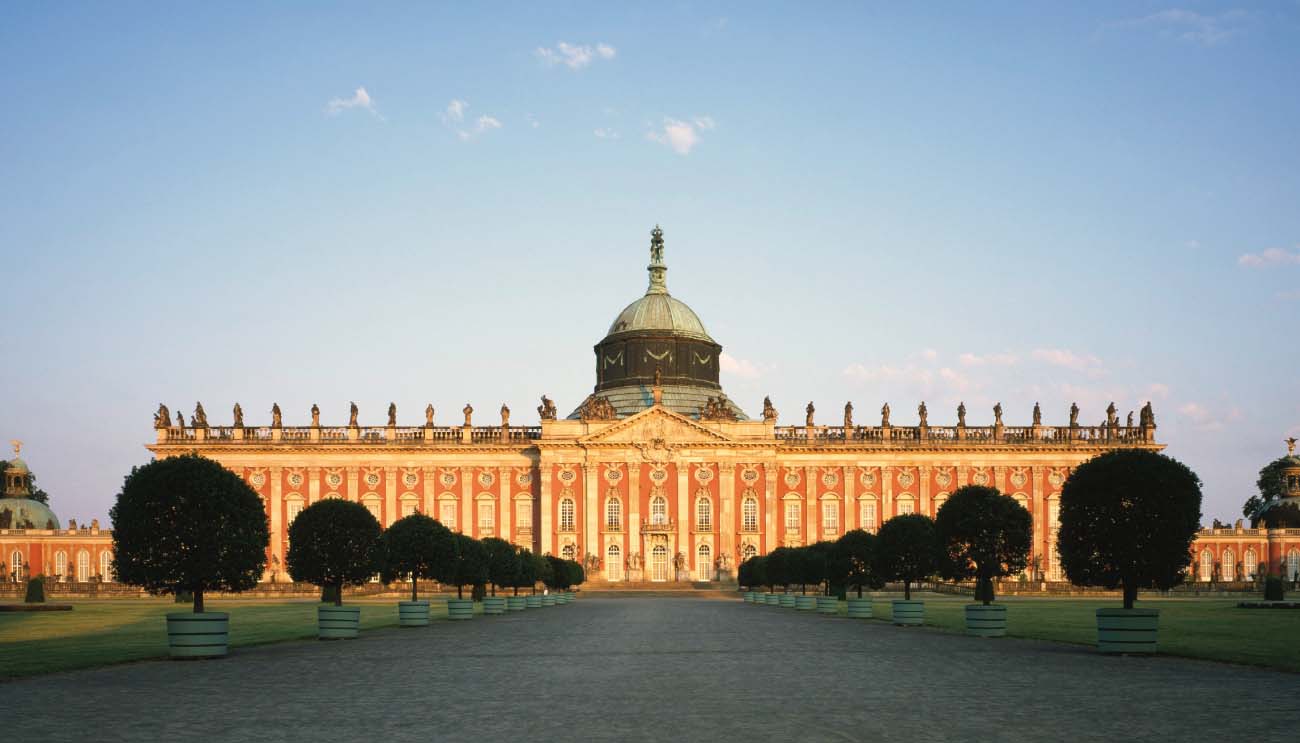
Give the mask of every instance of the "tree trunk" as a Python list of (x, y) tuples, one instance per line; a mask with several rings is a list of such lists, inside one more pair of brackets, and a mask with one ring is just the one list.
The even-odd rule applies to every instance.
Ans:
[(194, 602), (193, 607), (194, 613), (201, 613), (205, 612), (204, 605), (203, 587), (199, 587), (193, 590)]
[(519, 594), (519, 586), (517, 585), (515, 586), (514, 587), (514, 593), (513, 595), (517, 597)]
[(863, 588), (862, 584), (858, 584), (857, 589), (857, 596), (860, 600), (863, 596)]
[(491, 596), (494, 597), (496, 596), (496, 584), (494, 583), (490, 583)]
[(458, 599), (463, 599), (463, 586), (459, 584), (457, 585)]
[(335, 606), (343, 606), (342, 597), (342, 581), (338, 581), (336, 584), (335, 602)]
[(905, 600), (910, 600), (910, 580), (904, 580), (904, 588)]
[(411, 601), (413, 602), (417, 601), (417, 578), (413, 573), (412, 578), (412, 596)]
[(1137, 598), (1137, 587), (1130, 585), (1128, 581), (1123, 582), (1123, 595), (1124, 609), (1129, 610), (1134, 609), (1134, 603)]

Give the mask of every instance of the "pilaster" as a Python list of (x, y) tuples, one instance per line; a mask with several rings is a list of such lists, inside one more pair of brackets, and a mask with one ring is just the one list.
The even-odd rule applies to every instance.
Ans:
[(737, 531), (735, 500), (735, 462), (718, 462), (719, 479), (719, 508), (720, 516), (716, 524), (718, 539), (715, 558), (725, 555), (730, 562), (736, 553), (735, 538)]
[(461, 533), (472, 536), (476, 535), (476, 528), (473, 504), (473, 489), (475, 482), (473, 467), (460, 467), (461, 499), (461, 511), (457, 526)]
[(436, 476), (436, 468), (431, 465), (422, 466), (423, 497), (423, 513), (435, 519), (440, 518), (435, 506), (436, 502), (436, 489), (437, 485)]
[(499, 500), (497, 524), (497, 537), (513, 542), (513, 532), (512, 528), (513, 512), (513, 504), (511, 498), (511, 490), (513, 486), (514, 470), (510, 467), (499, 467), (498, 472)]
[(580, 562), (585, 562), (586, 555), (600, 549), (596, 546), (599, 533), (597, 518), (599, 511), (599, 472), (602, 466), (598, 463), (584, 463), (582, 467), (583, 477), (583, 526), (578, 543), (579, 554), (575, 558)]
[(385, 478), (385, 490), (383, 524), (385, 528), (393, 523), (397, 517), (397, 466), (384, 466)]
[(927, 465), (922, 465), (917, 468), (918, 472), (920, 505), (919, 506), (920, 513), (930, 516), (938, 515), (931, 511), (930, 488), (930, 467)]
[(319, 468), (314, 467), (309, 469), (308, 476), (308, 497), (307, 504), (309, 505), (318, 501), (320, 497), (320, 486), (321, 474)]
[(857, 505), (856, 496), (856, 467), (852, 465), (847, 465), (842, 468), (842, 475), (844, 487), (844, 511), (843, 516), (844, 532), (860, 528), (860, 510)]
[(553, 515), (552, 480), (554, 476), (554, 466), (543, 457), (539, 462), (539, 496), (540, 524), (534, 526), (540, 530), (540, 548), (542, 554), (551, 554), (553, 549), (553, 534), (552, 523)]
[(678, 552), (686, 556), (686, 565), (690, 564), (691, 557), (688, 553), (689, 547), (689, 531), (692, 525), (689, 504), (689, 479), (690, 463), (679, 461), (677, 465), (677, 509), (676, 528), (674, 532), (674, 542), (671, 555), (669, 555), (670, 570), (674, 571), (674, 579), (676, 579), (676, 568), (671, 566)]
[(359, 496), (359, 466), (346, 466), (346, 500), (353, 502), (358, 502)]
[(285, 534), (282, 516), (282, 468), (278, 466), (268, 468), (271, 486), (270, 505), (270, 531), (272, 536), (271, 547), (273, 556), (279, 560), (282, 565), (284, 561), (283, 548)]

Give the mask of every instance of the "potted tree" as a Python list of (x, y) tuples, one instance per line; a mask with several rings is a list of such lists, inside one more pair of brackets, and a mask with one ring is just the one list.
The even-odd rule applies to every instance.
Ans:
[(566, 565), (567, 560), (551, 555), (544, 556), (549, 564), (549, 570), (542, 580), (548, 591), (542, 597), (542, 607), (554, 606), (558, 603), (556, 596), (558, 592), (567, 588), (569, 584), (570, 573)]
[(531, 556), (533, 567), (532, 571), (534, 579), (531, 585), (532, 591), (526, 599), (526, 608), (541, 608), (543, 596), (538, 594), (537, 587), (538, 581), (544, 586), (548, 586), (552, 573), (551, 562), (548, 555), (532, 553)]
[(386, 583), (409, 576), (411, 583), (411, 600), (399, 602), (399, 627), (429, 626), (429, 601), (418, 599), (417, 587), (419, 579), (435, 579), (452, 558), (451, 549), (452, 533), (439, 522), (424, 514), (414, 513), (394, 522), (381, 535), (381, 553), (383, 560), (382, 580)]
[(938, 511), (935, 527), (942, 553), (940, 572), (944, 577), (954, 580), (976, 579), (975, 602), (965, 606), (965, 623), (968, 634), (983, 637), (1003, 637), (1006, 631), (1006, 605), (994, 605), (994, 580), (1022, 572), (1026, 566), (1032, 539), (1031, 515), (1018, 502), (990, 487), (968, 485), (957, 489)]
[(363, 506), (357, 503), (335, 498), (327, 498), (310, 505), (297, 515), (289, 529), (290, 546), (286, 559), (287, 570), (294, 581), (316, 584), (333, 602), (318, 605), (318, 635), (321, 640), (354, 639), (358, 636), (360, 607), (342, 605), (342, 588), (366, 584), (383, 567), (380, 546), (381, 527), (373, 515)]
[(758, 556), (754, 556), (742, 562), (738, 569), (737, 576), (739, 584), (746, 589), (743, 594), (743, 602), (753, 604), (757, 603), (759, 594), (755, 589), (761, 588), (765, 581), (764, 558)]
[(820, 541), (805, 548), (806, 552), (804, 568), (804, 576), (806, 581), (817, 586), (817, 593), (815, 597), (815, 609), (817, 613), (825, 615), (838, 614), (838, 599), (831, 591), (831, 582), (830, 561), (835, 542)]
[(507, 585), (513, 588), (513, 594), (507, 597), (507, 611), (524, 611), (527, 607), (526, 596), (521, 596), (519, 592), (521, 588), (528, 588), (535, 584), (536, 578), (536, 568), (532, 552), (519, 546), (515, 551), (514, 573)]
[(507, 599), (496, 595), (497, 586), (507, 587), (513, 582), (518, 571), (518, 555), (515, 546), (502, 539), (492, 537), (481, 540), (487, 556), (487, 572), (490, 595), (483, 598), (483, 614), (488, 615), (503, 615), (507, 609)]
[(1114, 450), (1081, 464), (1068, 478), (1061, 493), (1058, 550), (1066, 576), (1076, 585), (1123, 589), (1123, 608), (1096, 609), (1099, 651), (1106, 653), (1155, 653), (1159, 609), (1134, 609), (1139, 588), (1166, 590), (1184, 581), (1184, 570), (1200, 521), (1201, 491), (1199, 477), (1179, 461), (1158, 453), (1144, 450)]
[(904, 599), (892, 601), (892, 620), (894, 624), (902, 626), (922, 625), (924, 621), (924, 601), (911, 599), (910, 590), (912, 582), (920, 582), (935, 572), (938, 560), (938, 547), (933, 519), (920, 514), (905, 514), (890, 519), (881, 526), (876, 541), (877, 571), (886, 580), (902, 581), (904, 590)]
[(872, 601), (870, 596), (864, 596), (863, 587), (878, 589), (885, 583), (879, 577), (875, 568), (875, 535), (860, 529), (847, 531), (835, 544), (828, 559), (828, 570), (833, 580), (856, 590), (856, 597), (847, 597), (847, 615), (851, 618), (872, 618)]
[[(784, 606), (781, 599), (786, 596), (790, 579), (791, 562), (790, 557), (791, 548), (785, 547), (778, 547), (767, 556), (766, 571), (769, 592), (765, 598), (766, 605), (775, 606)], [(793, 597), (790, 597), (789, 606), (793, 606)], [(781, 593), (776, 592), (777, 587), (781, 587)]]
[(482, 543), (464, 534), (453, 534), (453, 542), (452, 559), (447, 570), (440, 580), (444, 583), (456, 585), (457, 599), (447, 599), (448, 617), (453, 620), (468, 620), (473, 618), (473, 599), (464, 599), (463, 592), (465, 586), (471, 586), (487, 582), (488, 558), (487, 551)]
[(194, 454), (161, 459), (130, 471), (110, 513), (113, 525), (113, 571), (119, 582), (140, 587), (153, 594), (193, 594), (193, 612), (166, 615), (171, 658), (208, 658), (225, 656), (228, 649), (229, 613), (205, 611), (205, 594), (209, 591), (239, 592), (255, 587), (265, 568), (269, 534), (268, 521), (260, 497), (239, 477), (215, 461)]
[[(585, 583), (586, 577), (586, 570), (581, 564), (571, 560), (568, 589), (572, 589), (580, 586)], [(572, 603), (576, 599), (576, 592), (569, 590), (567, 592), (566, 602)]]
[[(798, 611), (810, 611), (814, 609), (816, 602), (815, 597), (807, 595), (807, 587), (810, 575), (817, 577), (816, 569), (810, 570), (809, 564), (811, 557), (809, 546), (790, 548), (788, 555), (789, 578), (792, 584), (799, 584), (799, 595), (791, 595), (791, 606)], [(786, 606), (784, 600), (781, 605)]]

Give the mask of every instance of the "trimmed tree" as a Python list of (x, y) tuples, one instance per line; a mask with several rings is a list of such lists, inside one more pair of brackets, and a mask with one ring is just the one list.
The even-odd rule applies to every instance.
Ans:
[(884, 582), (878, 575), (875, 564), (876, 536), (861, 529), (857, 529), (846, 532), (835, 542), (828, 559), (828, 571), (832, 581), (839, 582), (850, 588), (856, 588), (858, 598), (862, 598), (864, 586), (874, 589), (883, 588)]
[(1057, 547), (1066, 576), (1076, 585), (1123, 589), (1124, 609), (1132, 609), (1140, 587), (1166, 590), (1181, 583), (1201, 516), (1201, 493), (1199, 477), (1179, 461), (1158, 453), (1144, 450), (1114, 450), (1081, 464), (1064, 484), (1060, 501), (1060, 527)]
[(802, 581), (806, 584), (812, 584), (818, 586), (820, 592), (824, 595), (829, 595), (829, 559), (834, 543), (821, 541), (802, 549), (803, 555), (801, 563)]
[(890, 519), (881, 526), (876, 543), (876, 568), (879, 575), (886, 580), (902, 581), (904, 588), (904, 600), (910, 600), (910, 586), (935, 573), (939, 560), (939, 549), (933, 520), (921, 514), (905, 514)]
[(968, 485), (957, 489), (938, 511), (935, 527), (943, 559), (940, 565), (941, 575), (952, 580), (976, 579), (975, 599), (987, 605), (994, 600), (993, 580), (1022, 572), (1025, 568), (1032, 541), (1031, 515), (1016, 500), (990, 487)]
[(289, 529), (290, 546), (286, 559), (286, 566), (292, 580), (319, 585), (336, 606), (342, 606), (342, 588), (363, 585), (383, 568), (380, 546), (381, 527), (373, 515), (362, 505), (337, 498), (326, 498), (311, 505), (298, 514)]
[(537, 565), (535, 557), (530, 550), (523, 548), (517, 548), (516, 553), (515, 573), (509, 585), (514, 588), (514, 595), (518, 597), (520, 588), (534, 588), (537, 580)]
[(206, 591), (240, 592), (255, 587), (263, 573), (270, 536), (267, 517), (260, 497), (240, 477), (214, 461), (194, 454), (161, 459), (131, 470), (110, 513), (113, 526), (113, 571), (120, 583), (137, 586), (157, 595), (191, 592), (195, 613), (203, 613)]
[(545, 586), (549, 587), (554, 577), (554, 572), (552, 560), (553, 558), (549, 555), (537, 554), (532, 554), (533, 570), (535, 579), (532, 585), (533, 593), (536, 594), (536, 583), (540, 582)]
[(569, 588), (579, 586), (585, 583), (586, 575), (585, 569), (578, 561), (569, 560), (567, 563), (567, 580), (568, 584), (565, 588)]
[(457, 585), (457, 599), (463, 599), (463, 588), (467, 585), (471, 586), (485, 583), (488, 578), (488, 553), (482, 543), (464, 534), (453, 534), (452, 558), (445, 573), (438, 579), (442, 582)]
[(765, 557), (754, 556), (743, 562), (738, 569), (738, 582), (751, 590), (762, 587), (766, 582)]
[(383, 557), (383, 568), (381, 578), (385, 584), (406, 576), (411, 578), (411, 602), (418, 601), (417, 584), (419, 579), (435, 579), (452, 558), (451, 532), (438, 521), (422, 513), (413, 513), (393, 523), (381, 534), (381, 553)]
[(495, 597), (497, 586), (507, 587), (511, 585), (518, 571), (518, 555), (516, 547), (507, 541), (493, 537), (481, 539), (482, 546), (486, 549), (488, 582), (491, 586), (491, 595)]
[(784, 592), (791, 580), (791, 569), (793, 565), (791, 557), (792, 549), (787, 547), (779, 547), (767, 555), (766, 572), (768, 584), (773, 593), (776, 586), (781, 586)]
[(548, 576), (542, 578), (544, 583), (552, 592), (568, 589), (572, 575), (566, 563), (570, 561), (551, 555), (545, 555), (550, 568)]

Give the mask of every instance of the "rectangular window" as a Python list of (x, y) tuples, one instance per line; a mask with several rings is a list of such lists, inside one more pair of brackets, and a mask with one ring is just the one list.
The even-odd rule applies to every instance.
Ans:
[(531, 528), (532, 524), (532, 512), (531, 503), (524, 501), (516, 503), (516, 520), (518, 528)]
[(303, 508), (301, 501), (290, 501), (287, 505), (287, 512), (286, 516), (288, 524), (292, 524), (301, 512)]
[(480, 528), (491, 529), (494, 525), (494, 505), (490, 502), (485, 501), (479, 504), (479, 524)]
[(898, 515), (914, 514), (914, 502), (910, 500), (901, 500), (898, 504)]
[(401, 515), (404, 517), (409, 516), (415, 513), (417, 509), (417, 505), (416, 501), (409, 501), (403, 501), (401, 508)]
[(575, 508), (573, 500), (566, 498), (561, 500), (560, 505), (560, 529), (563, 531), (573, 531), (575, 522)]
[(838, 531), (838, 503), (830, 501), (823, 503), (823, 529), (826, 531)]
[(798, 502), (791, 501), (786, 503), (785, 512), (785, 524), (787, 532), (798, 532), (800, 525), (800, 506)]
[(862, 528), (867, 531), (874, 532), (877, 527), (877, 510), (875, 502), (866, 502), (862, 504), (861, 513)]
[(749, 532), (757, 531), (757, 500), (753, 498), (746, 498), (743, 503), (742, 512), (742, 527), (744, 531)]
[(450, 529), (456, 529), (456, 504), (452, 501), (447, 501), (440, 504), (440, 520), (443, 525)]

